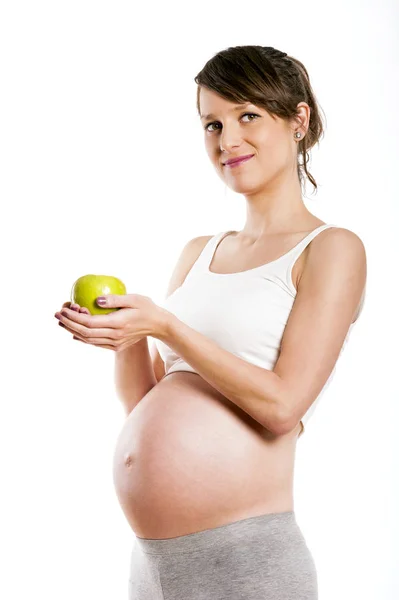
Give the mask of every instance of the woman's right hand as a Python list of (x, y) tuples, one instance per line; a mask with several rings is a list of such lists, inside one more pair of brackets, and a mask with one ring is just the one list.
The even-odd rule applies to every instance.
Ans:
[[(86, 314), (91, 315), (91, 312), (85, 307), (80, 307), (78, 304), (67, 301), (62, 306), (61, 311), (63, 307), (64, 308), (67, 308), (71, 310), (74, 310), (78, 312)], [(73, 339), (80, 341), (84, 341), (82, 339), (74, 335), (73, 334)], [(64, 324), (63, 327), (69, 331), (70, 331)]]
[[(77, 336), (75, 331), (70, 329), (66, 325), (62, 323), (62, 327), (68, 331), (73, 334), (73, 339), (82, 342), (86, 344), (93, 345), (96, 347), (107, 349), (114, 351), (116, 350), (115, 346), (109, 345), (96, 344), (92, 344), (84, 338)], [(80, 307), (78, 304), (68, 301), (63, 304), (61, 310), (65, 308), (89, 315), (93, 314), (85, 307)], [(58, 324), (61, 324), (60, 320)]]
[(85, 307), (80, 307), (78, 304), (69, 302), (65, 302), (62, 306), (62, 308), (68, 308), (72, 310), (77, 310), (75, 311), (87, 314), (91, 314), (89, 310)]

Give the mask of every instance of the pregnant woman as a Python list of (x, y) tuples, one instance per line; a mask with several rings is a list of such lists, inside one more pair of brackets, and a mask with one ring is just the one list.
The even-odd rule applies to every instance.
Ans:
[[(106, 296), (106, 306), (121, 309), (107, 315), (91, 315), (74, 305), (62, 311), (61, 322), (77, 339), (115, 351), (115, 385), (126, 412), (126, 420), (115, 447), (114, 478), (117, 497), (135, 536), (129, 579), (129, 600), (314, 600), (318, 597), (316, 565), (296, 520), (293, 497), (295, 446), (334, 372), (336, 363), (363, 306), (366, 283), (366, 251), (360, 238), (350, 230), (321, 221), (307, 210), (302, 198), (303, 171), (316, 188), (317, 184), (307, 170), (307, 151), (315, 145), (323, 131), (319, 110), (305, 67), (298, 60), (270, 47), (240, 46), (221, 51), (210, 60), (197, 76), (197, 107), (204, 133), (206, 151), (213, 166), (226, 185), (246, 199), (246, 220), (242, 229), (197, 237), (186, 242), (171, 277), (163, 306), (158, 306), (148, 297), (135, 294)], [(149, 349), (148, 337), (155, 339)]]

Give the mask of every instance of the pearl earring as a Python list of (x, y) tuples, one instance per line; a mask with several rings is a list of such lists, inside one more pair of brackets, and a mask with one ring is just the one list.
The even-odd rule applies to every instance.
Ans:
[(295, 134), (295, 138), (301, 138), (301, 133), (300, 132), (296, 132)]

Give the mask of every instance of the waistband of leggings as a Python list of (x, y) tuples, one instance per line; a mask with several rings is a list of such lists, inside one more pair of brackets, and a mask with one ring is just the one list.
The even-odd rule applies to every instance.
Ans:
[(279, 535), (284, 533), (284, 528), (288, 529), (293, 526), (298, 527), (296, 520), (295, 510), (285, 512), (263, 514), (247, 518), (214, 528), (200, 531), (177, 537), (156, 539), (136, 537), (137, 543), (142, 551), (148, 554), (166, 555), (208, 549), (213, 547), (217, 549), (225, 543), (232, 543), (232, 538), (237, 545), (242, 540), (243, 542), (251, 536), (251, 532), (258, 535), (260, 533), (268, 536), (272, 536), (274, 532)]

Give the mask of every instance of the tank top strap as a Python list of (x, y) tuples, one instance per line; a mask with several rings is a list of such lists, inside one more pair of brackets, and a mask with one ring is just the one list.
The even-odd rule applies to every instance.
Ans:
[(339, 227), (338, 225), (332, 224), (324, 224), (315, 229), (311, 232), (295, 246), (288, 252), (286, 254), (290, 262), (295, 262), (302, 252), (317, 235), (328, 228), (335, 227)]
[(295, 263), (305, 249), (316, 236), (326, 229), (333, 227), (339, 227), (339, 225), (331, 224), (325, 224), (318, 227), (311, 232), (289, 251), (276, 261), (270, 265), (273, 270), (277, 272), (285, 282), (293, 296), (296, 296), (297, 291), (292, 282), (292, 271)]
[(223, 236), (233, 232), (233, 230), (225, 232), (227, 231), (220, 232), (209, 239), (202, 250), (200, 254), (187, 275), (186, 280), (190, 278), (192, 275), (207, 274), (210, 263), (217, 245)]
[[(283, 263), (288, 270), (291, 268), (296, 260), (306, 247), (319, 233), (328, 228), (340, 226), (333, 224), (324, 224), (315, 229), (311, 232), (299, 243), (286, 253), (274, 261), (261, 266), (255, 269), (251, 269), (242, 273), (244, 274), (258, 274), (263, 271), (269, 271), (277, 268), (279, 271)], [(209, 266), (217, 246), (224, 236), (234, 232), (234, 230), (220, 232), (209, 239), (185, 279), (188, 280), (194, 275), (209, 274)]]

